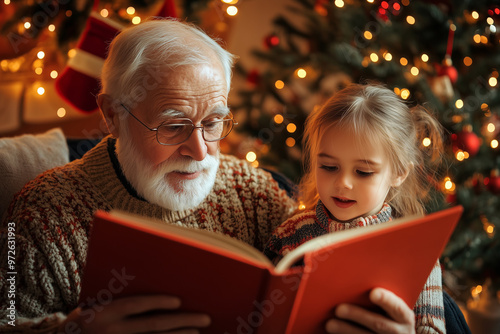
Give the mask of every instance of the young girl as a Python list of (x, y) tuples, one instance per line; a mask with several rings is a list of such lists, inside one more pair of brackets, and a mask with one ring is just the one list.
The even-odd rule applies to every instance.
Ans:
[[(304, 137), (304, 158), (305, 174), (300, 185), (300, 198), (305, 205), (305, 211), (293, 216), (276, 229), (265, 250), (266, 255), (276, 263), (286, 254), (306, 241), (321, 235), (347, 229), (382, 223), (404, 216), (424, 213), (424, 205), (433, 176), (431, 172), (442, 154), (441, 128), (438, 122), (421, 107), (410, 109), (393, 91), (378, 85), (364, 85), (352, 84), (334, 95), (322, 108), (311, 114), (306, 122)], [(432, 271), (414, 308), (416, 333), (445, 333), (445, 328), (440, 266), (438, 261)], [(421, 142), (426, 137), (430, 139), (431, 145), (425, 148)]]

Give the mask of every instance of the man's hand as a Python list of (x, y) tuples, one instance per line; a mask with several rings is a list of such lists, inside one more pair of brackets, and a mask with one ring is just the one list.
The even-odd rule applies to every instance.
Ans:
[(147, 332), (186, 334), (200, 332), (195, 328), (206, 327), (210, 324), (210, 319), (206, 314), (174, 312), (179, 308), (181, 302), (179, 298), (168, 296), (151, 295), (153, 296), (140, 296), (123, 298), (115, 300), (103, 307), (90, 318), (85, 316), (85, 309), (77, 308), (70, 313), (64, 323), (60, 325), (58, 333), (65, 333), (69, 334), (78, 333), (82, 334), (91, 333), (121, 333), (125, 334), (132, 333), (149, 333)]
[[(334, 312), (337, 318), (329, 320), (326, 325), (326, 331), (329, 333), (343, 333), (362, 334), (366, 333), (411, 334), (415, 334), (415, 317), (414, 313), (406, 304), (403, 300), (390, 291), (380, 288), (375, 288), (370, 293), (370, 300), (375, 304), (381, 307), (387, 313), (387, 317), (367, 310), (355, 305), (343, 304), (339, 305)], [(348, 320), (366, 327), (366, 329), (353, 325), (340, 319)]]

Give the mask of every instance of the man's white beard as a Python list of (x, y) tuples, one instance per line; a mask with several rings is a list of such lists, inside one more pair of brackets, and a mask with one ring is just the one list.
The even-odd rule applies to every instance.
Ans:
[[(164, 161), (156, 168), (144, 161), (142, 155), (132, 142), (129, 137), (128, 133), (121, 133), (120, 137), (117, 141), (117, 155), (124, 175), (138, 194), (149, 202), (173, 211), (180, 211), (194, 208), (200, 204), (207, 196), (210, 192), (214, 184), (219, 162), (218, 155), (214, 156), (207, 154), (204, 160), (197, 161), (187, 157), (180, 159)], [(175, 180), (175, 184), (167, 178), (167, 174), (174, 171), (190, 173), (197, 172), (202, 172), (196, 179), (188, 180)]]

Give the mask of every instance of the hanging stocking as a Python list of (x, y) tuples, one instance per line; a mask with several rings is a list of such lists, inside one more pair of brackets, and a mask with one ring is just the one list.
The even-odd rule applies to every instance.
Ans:
[(122, 28), (119, 24), (109, 19), (104, 18), (99, 14), (93, 11), (90, 16), (81, 38), (76, 48), (76, 53), (74, 57), (70, 58), (64, 71), (56, 80), (55, 85), (58, 92), (63, 99), (78, 110), (87, 113), (97, 110), (96, 97), (100, 89), (100, 85), (99, 78), (109, 44)]

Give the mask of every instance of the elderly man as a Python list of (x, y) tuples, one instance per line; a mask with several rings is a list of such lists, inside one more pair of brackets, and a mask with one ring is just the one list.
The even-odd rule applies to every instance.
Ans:
[[(102, 91), (97, 100), (111, 135), (105, 138), (81, 159), (46, 172), (27, 184), (14, 200), (2, 225), (1, 244), (6, 244), (9, 224), (16, 225), (16, 326), (8, 324), (9, 305), (2, 305), (0, 312), (1, 332), (72, 333), (138, 333), (153, 332), (190, 333), (210, 324), (209, 316), (202, 314), (175, 312), (182, 301), (172, 296), (138, 296), (116, 299), (100, 309), (91, 321), (81, 315), (86, 311), (77, 307), (92, 218), (95, 211), (117, 209), (162, 220), (171, 223), (223, 233), (261, 249), (274, 228), (288, 217), (296, 206), (269, 174), (233, 157), (220, 154), (218, 142), (231, 133), (234, 123), (227, 105), (233, 57), (201, 31), (187, 24), (168, 20), (154, 20), (122, 31), (112, 43), (102, 74)], [(367, 311), (354, 307), (337, 316), (361, 323), (378, 323), (377, 328), (383, 329), (413, 316), (412, 311), (396, 296), (385, 290), (373, 290), (374, 302), (386, 310), (392, 319), (371, 316)], [(5, 297), (11, 285), (6, 279), (7, 252), (4, 247), (1, 252), (0, 293)], [(343, 331), (338, 322), (326, 325), (330, 332)], [(109, 235), (110, 240), (120, 237)], [(151, 311), (169, 310), (161, 313)]]
[[(118, 333), (136, 332), (205, 326), (210, 322), (206, 316), (193, 314), (152, 315), (124, 320), (128, 316), (158, 309), (174, 309), (181, 303), (174, 297), (162, 296), (128, 298), (114, 302), (97, 314), (91, 323), (80, 322), (77, 304), (92, 218), (95, 211), (117, 209), (155, 218), (171, 223), (223, 233), (262, 249), (272, 230), (290, 214), (296, 205), (266, 171), (253, 168), (245, 162), (219, 153), (219, 142), (231, 132), (234, 122), (227, 104), (233, 56), (201, 31), (187, 24), (169, 20), (153, 20), (123, 31), (114, 39), (102, 73), (102, 91), (97, 100), (111, 135), (105, 138), (81, 159), (46, 172), (28, 184), (14, 200), (2, 228), (5, 232), (8, 221), (17, 225), (16, 248), (16, 265), (18, 269), (16, 293), (17, 322), (15, 328), (5, 324), (5, 329), (45, 332), (67, 331), (76, 325), (85, 331), (103, 333), (109, 331), (108, 324)], [(5, 297), (9, 286), (5, 279), (0, 279), (1, 294)], [(6, 307), (2, 306), (0, 322), (8, 320)], [(7, 253), (2, 249), (2, 263), (7, 264)], [(6, 277), (6, 266), (2, 264), (0, 277)], [(6, 232), (1, 243), (7, 239)]]

